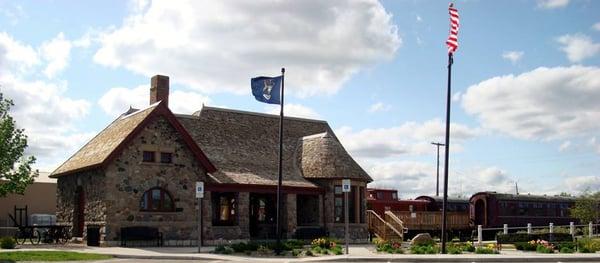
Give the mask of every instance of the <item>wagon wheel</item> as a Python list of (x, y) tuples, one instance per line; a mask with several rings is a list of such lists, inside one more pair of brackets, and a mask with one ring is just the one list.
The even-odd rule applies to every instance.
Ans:
[(29, 237), (31, 244), (39, 244), (41, 240), (41, 235), (39, 231), (40, 230), (32, 229), (31, 234)]
[(23, 228), (19, 228), (15, 234), (15, 240), (17, 244), (23, 245), (28, 238), (27, 231), (24, 229)]
[(63, 244), (67, 243), (70, 238), (70, 234), (67, 228), (61, 228), (56, 231), (59, 232), (55, 234), (57, 234), (57, 243)]

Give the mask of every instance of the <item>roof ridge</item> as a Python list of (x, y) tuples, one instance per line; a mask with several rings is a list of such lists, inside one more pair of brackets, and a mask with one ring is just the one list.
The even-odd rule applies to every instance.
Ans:
[[(203, 105), (201, 109), (197, 111), (192, 114), (194, 116), (200, 116), (203, 110), (212, 110), (217, 111), (234, 113), (250, 115), (272, 118), (280, 118), (280, 116), (279, 115), (257, 112), (243, 110), (215, 107)], [(289, 120), (293, 120), (306, 121), (320, 123), (327, 123), (327, 121), (323, 120), (304, 118), (300, 117), (286, 116), (284, 114), (284, 119)]]

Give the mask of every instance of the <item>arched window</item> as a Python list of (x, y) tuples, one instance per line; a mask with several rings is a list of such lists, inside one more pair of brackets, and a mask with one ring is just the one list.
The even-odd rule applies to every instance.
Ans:
[(144, 193), (140, 202), (140, 211), (167, 212), (171, 212), (175, 211), (175, 208), (173, 200), (171, 196), (165, 189), (158, 187), (147, 190), (145, 193)]

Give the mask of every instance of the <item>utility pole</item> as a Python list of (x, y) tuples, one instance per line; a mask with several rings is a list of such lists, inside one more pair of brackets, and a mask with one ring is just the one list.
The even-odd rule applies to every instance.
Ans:
[(436, 171), (437, 175), (436, 186), (436, 197), (439, 196), (439, 154), (440, 146), (445, 146), (445, 144), (437, 142), (431, 142), (432, 145), (436, 145), (437, 147), (437, 164)]

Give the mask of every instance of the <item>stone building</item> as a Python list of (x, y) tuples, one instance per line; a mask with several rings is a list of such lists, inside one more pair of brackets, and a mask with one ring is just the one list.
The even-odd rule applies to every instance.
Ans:
[[(195, 181), (204, 181), (206, 191), (202, 203), (203, 241), (207, 244), (217, 243), (221, 240), (271, 239), (275, 237), (276, 191), (278, 172), (278, 142), (279, 116), (210, 107), (204, 107), (193, 115), (173, 114), (168, 108), (169, 80), (167, 76), (154, 76), (151, 81), (150, 106), (144, 109), (130, 109), (110, 124), (51, 174), (57, 181), (57, 220), (63, 224), (71, 225), (73, 236), (85, 237), (87, 227), (100, 227), (101, 243), (108, 245), (118, 245), (121, 228), (132, 226), (147, 226), (159, 229), (166, 245), (195, 245), (198, 233), (198, 205), (195, 196)], [(287, 117), (284, 121), (282, 234), (286, 238), (293, 238), (302, 233), (323, 231), (334, 237), (344, 238), (344, 201), (341, 186), (342, 179), (352, 179), (352, 190), (349, 194), (349, 221), (352, 242), (365, 242), (368, 236), (365, 214), (366, 184), (373, 180), (347, 153), (326, 121)]]

